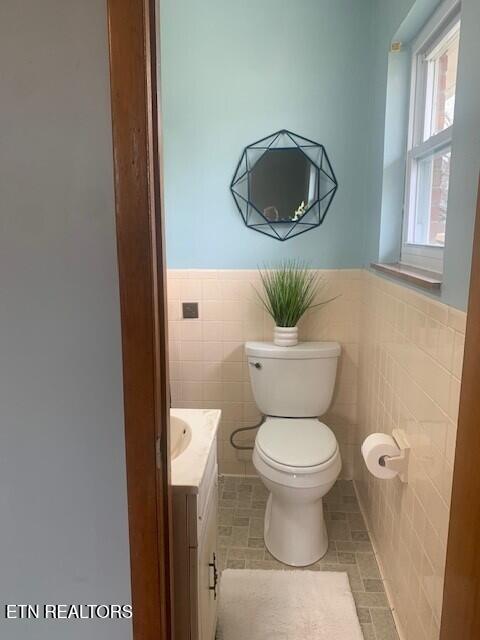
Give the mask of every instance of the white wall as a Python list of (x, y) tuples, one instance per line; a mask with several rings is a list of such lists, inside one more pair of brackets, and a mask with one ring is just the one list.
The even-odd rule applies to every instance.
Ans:
[(130, 584), (122, 398), (120, 326), (115, 237), (106, 11), (105, 0), (0, 0), (0, 595), (0, 637), (10, 640), (77, 640), (131, 639), (131, 622), (17, 622), (4, 619), (3, 603), (122, 603), (130, 601)]

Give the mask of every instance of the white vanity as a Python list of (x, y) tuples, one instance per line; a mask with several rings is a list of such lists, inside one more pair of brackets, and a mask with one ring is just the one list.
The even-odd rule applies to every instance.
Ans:
[(218, 491), (217, 434), (221, 414), (220, 410), (186, 409), (171, 409), (171, 446), (172, 452), (171, 475), (173, 499), (175, 630), (175, 640), (215, 640), (218, 594), (217, 513)]

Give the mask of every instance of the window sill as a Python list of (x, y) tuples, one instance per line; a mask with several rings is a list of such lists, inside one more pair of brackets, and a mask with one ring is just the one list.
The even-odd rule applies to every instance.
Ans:
[(437, 273), (421, 269), (400, 263), (371, 263), (371, 267), (376, 270), (385, 273), (391, 277), (417, 286), (432, 292), (439, 292), (442, 284), (442, 274)]

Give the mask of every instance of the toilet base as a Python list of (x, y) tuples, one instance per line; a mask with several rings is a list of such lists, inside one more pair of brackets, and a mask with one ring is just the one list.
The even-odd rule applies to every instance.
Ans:
[(328, 549), (328, 536), (324, 518), (322, 498), (308, 504), (282, 500), (278, 495), (270, 493), (267, 503), (265, 517), (264, 538), (267, 549), (275, 558), (287, 565), (298, 567), (311, 565), (324, 556)]

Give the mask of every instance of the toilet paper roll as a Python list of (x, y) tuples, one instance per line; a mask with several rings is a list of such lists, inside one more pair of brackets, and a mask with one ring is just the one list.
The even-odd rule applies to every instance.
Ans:
[(383, 433), (375, 433), (368, 436), (364, 441), (361, 448), (362, 454), (368, 469), (375, 477), (382, 479), (390, 479), (396, 476), (397, 472), (387, 468), (380, 463), (383, 456), (399, 456), (400, 450), (395, 441), (391, 436)]

